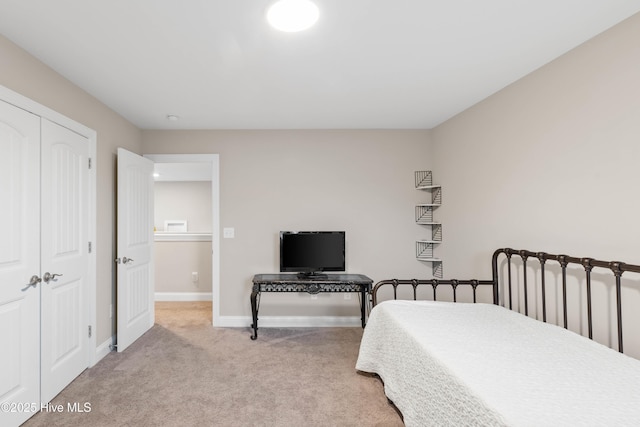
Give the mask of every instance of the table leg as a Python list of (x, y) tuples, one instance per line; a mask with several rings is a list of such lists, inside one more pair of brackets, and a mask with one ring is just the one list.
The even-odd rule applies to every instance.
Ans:
[(251, 304), (253, 323), (252, 325), (251, 325), (253, 329), (253, 333), (251, 337), (252, 341), (257, 339), (258, 322), (258, 312), (257, 299), (259, 292), (260, 291), (253, 291), (250, 298)]
[(366, 299), (367, 292), (366, 291), (365, 287), (361, 287), (361, 322), (363, 330), (365, 327), (365, 325), (366, 305), (367, 304)]

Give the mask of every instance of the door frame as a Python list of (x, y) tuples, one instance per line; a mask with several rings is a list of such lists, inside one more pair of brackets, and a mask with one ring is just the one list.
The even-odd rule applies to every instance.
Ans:
[(90, 128), (24, 96), (0, 84), (0, 99), (19, 108), (56, 123), (88, 139), (89, 147), (89, 157), (92, 161), (88, 176), (88, 239), (93, 248), (89, 254), (88, 276), (88, 284), (85, 294), (85, 301), (82, 302), (86, 308), (85, 316), (92, 331), (86, 351), (87, 368), (93, 366), (98, 362), (96, 330), (97, 317), (96, 302), (96, 285), (97, 275), (96, 271), (97, 235), (96, 199), (97, 171), (96, 155), (97, 151), (97, 132)]
[(220, 205), (219, 164), (219, 154), (145, 154), (142, 156), (149, 159), (156, 163), (211, 163), (211, 181), (212, 225), (212, 322), (213, 326), (221, 326), (220, 303)]

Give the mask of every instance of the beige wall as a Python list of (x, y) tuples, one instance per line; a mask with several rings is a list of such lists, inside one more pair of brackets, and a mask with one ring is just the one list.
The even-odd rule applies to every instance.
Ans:
[[(441, 212), (445, 224), (441, 249), (446, 275), (460, 278), (474, 276), (490, 277), (490, 255), (498, 246), (625, 261), (640, 264), (638, 213), (640, 209), (638, 193), (640, 152), (640, 15), (636, 15), (492, 96), (433, 130), (435, 172), (443, 184), (443, 205)], [(627, 307), (640, 307), (640, 296), (636, 280), (635, 289), (626, 289)], [(625, 323), (629, 327), (625, 335), (633, 335), (631, 326), (640, 324), (639, 318)], [(636, 339), (635, 354), (640, 356), (640, 344)], [(627, 308), (626, 315), (635, 314)], [(640, 336), (637, 326), (634, 336)]]
[[(199, 293), (212, 291), (212, 245), (210, 240), (206, 242), (184, 241), (155, 241), (155, 292), (184, 293)], [(165, 220), (187, 220), (189, 233), (212, 233), (211, 191), (212, 186), (210, 181), (155, 181), (155, 227), (160, 232), (164, 231)], [(195, 284), (192, 280), (192, 272), (198, 272), (199, 279)]]
[[(155, 292), (170, 293), (212, 293), (212, 272), (211, 241), (155, 241)], [(191, 278), (193, 272), (198, 272), (198, 281), (194, 283)]]
[(211, 196), (211, 181), (192, 181), (166, 182), (156, 181), (154, 190), (155, 200), (155, 226), (157, 231), (165, 231), (165, 220), (187, 220), (188, 232), (204, 232), (211, 233), (212, 229)]
[(67, 80), (4, 37), (0, 35), (0, 84), (97, 131), (97, 240), (96, 244), (97, 268), (97, 314), (96, 337), (99, 345), (109, 339), (115, 331), (114, 319), (110, 319), (110, 304), (114, 303), (115, 267), (113, 261), (115, 257), (115, 164), (117, 147), (123, 147), (135, 152), (140, 152), (141, 142), (141, 132), (137, 128), (90, 95)]
[[(221, 239), (221, 316), (250, 316), (249, 298), (253, 274), (277, 272), (279, 268), (278, 238), (280, 230), (345, 230), (347, 234), (347, 268), (349, 272), (366, 274), (376, 281), (401, 276), (430, 277), (431, 267), (415, 260), (414, 242), (421, 229), (414, 223), (414, 205), (425, 196), (414, 189), (413, 171), (432, 167), (429, 131), (143, 131), (143, 150), (145, 154), (168, 154), (172, 153), (203, 154), (212, 153), (220, 155), (220, 191), (221, 227), (235, 227), (235, 239)], [(308, 295), (274, 295), (262, 297), (260, 315), (358, 315), (357, 301), (344, 301), (340, 295), (324, 296), (313, 302)]]

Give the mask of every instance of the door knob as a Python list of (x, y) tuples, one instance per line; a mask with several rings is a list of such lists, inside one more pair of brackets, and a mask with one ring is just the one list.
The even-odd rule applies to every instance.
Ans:
[(126, 264), (130, 262), (133, 262), (134, 260), (130, 258), (125, 257), (124, 256), (122, 260), (123, 264)]
[(42, 279), (36, 275), (33, 275), (30, 279), (30, 281), (27, 286), (27, 287), (34, 286), (34, 287), (39, 283), (43, 280)]
[(49, 281), (55, 281), (57, 276), (63, 276), (63, 274), (58, 274), (56, 273), (52, 274), (48, 272), (45, 272), (42, 279), (45, 283), (49, 283)]

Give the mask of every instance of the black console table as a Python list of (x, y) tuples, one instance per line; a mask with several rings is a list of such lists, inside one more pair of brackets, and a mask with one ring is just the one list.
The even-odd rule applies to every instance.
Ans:
[(361, 318), (362, 327), (365, 328), (366, 301), (366, 297), (371, 289), (372, 283), (372, 279), (366, 276), (357, 274), (328, 274), (318, 277), (306, 277), (302, 278), (295, 274), (256, 274), (253, 279), (253, 289), (250, 299), (252, 312), (253, 322), (252, 326), (253, 330), (252, 340), (257, 339), (259, 301), (261, 292), (306, 292), (311, 294), (315, 294), (323, 292), (360, 292)]

